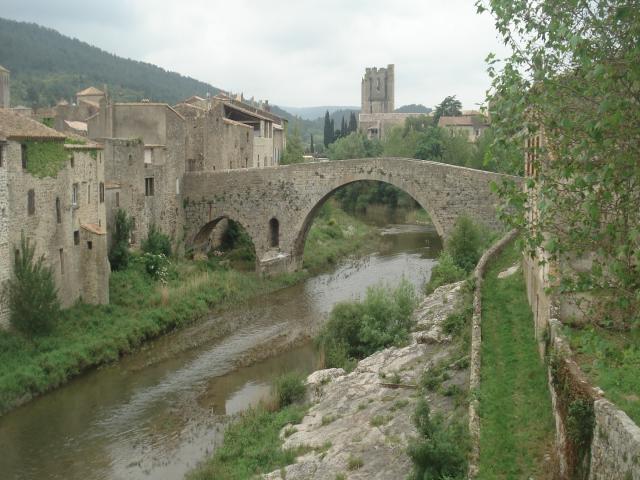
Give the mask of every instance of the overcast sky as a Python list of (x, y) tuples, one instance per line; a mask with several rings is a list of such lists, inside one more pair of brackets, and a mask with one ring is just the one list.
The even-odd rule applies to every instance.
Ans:
[(287, 106), (360, 105), (360, 82), (366, 66), (384, 66), (393, 62), (396, 67), (396, 107), (411, 103), (433, 106), (449, 95), (457, 95), (467, 109), (483, 101), (489, 81), (485, 71), (484, 59), (489, 52), (503, 53), (490, 16), (476, 14), (473, 0), (231, 0), (102, 0), (3, 0), (0, 16), (44, 25), (118, 55), (149, 62), (210, 83), (218, 87)]

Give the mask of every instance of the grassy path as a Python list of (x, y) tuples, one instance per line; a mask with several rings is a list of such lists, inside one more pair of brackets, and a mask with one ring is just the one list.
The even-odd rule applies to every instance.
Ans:
[(553, 437), (554, 429), (550, 397), (547, 387), (546, 369), (538, 354), (534, 335), (532, 315), (527, 302), (524, 280), (521, 271), (504, 279), (498, 279), (496, 275), (519, 260), (519, 254), (512, 244), (497, 260), (489, 271), (482, 291), (482, 359), (480, 401), (481, 435), (480, 444), (480, 479), (513, 479), (544, 478), (544, 467), (543, 456)]

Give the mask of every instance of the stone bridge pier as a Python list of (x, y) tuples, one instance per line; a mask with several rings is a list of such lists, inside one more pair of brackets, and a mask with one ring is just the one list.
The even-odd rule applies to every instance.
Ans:
[(439, 235), (446, 239), (458, 216), (465, 214), (476, 221), (493, 228), (500, 227), (495, 213), (498, 201), (490, 187), (492, 181), (500, 182), (504, 175), (434, 162), (401, 158), (371, 158), (339, 161), (307, 163), (258, 169), (244, 169), (215, 172), (193, 172), (185, 174), (184, 183), (186, 223), (185, 240), (187, 246), (197, 247), (206, 242), (216, 224), (225, 217), (240, 224), (252, 238), (256, 251), (258, 271), (265, 273), (289, 272), (300, 269), (306, 237), (317, 211), (336, 190), (350, 183), (363, 180), (378, 181), (394, 185), (414, 198), (429, 214)]

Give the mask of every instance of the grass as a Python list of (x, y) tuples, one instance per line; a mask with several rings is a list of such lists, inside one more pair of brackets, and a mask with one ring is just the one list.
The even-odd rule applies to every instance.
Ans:
[(513, 243), (498, 259), (487, 274), (482, 293), (482, 357), (480, 399), (481, 434), (480, 443), (480, 479), (540, 478), (543, 471), (543, 457), (553, 438), (554, 426), (544, 364), (539, 357), (534, 336), (532, 315), (526, 298), (524, 280), (521, 275), (516, 274), (501, 280), (497, 280), (497, 273), (507, 268), (521, 258)]
[(305, 447), (289, 450), (281, 448), (283, 443), (278, 434), (285, 425), (299, 423), (303, 417), (307, 407), (300, 405), (291, 405), (275, 412), (270, 412), (261, 408), (249, 410), (242, 415), (237, 422), (232, 423), (225, 432), (224, 441), (211, 458), (186, 476), (187, 480), (245, 480), (259, 474), (270, 472), (294, 463), (296, 456), (304, 453)]
[[(252, 272), (242, 272), (221, 268), (217, 258), (199, 261), (173, 260), (170, 277), (166, 286), (152, 280), (139, 261), (124, 271), (113, 272), (110, 281), (110, 304), (102, 306), (78, 304), (64, 311), (49, 334), (30, 339), (12, 331), (0, 330), (0, 414), (38, 395), (60, 386), (86, 369), (117, 360), (122, 355), (134, 351), (145, 341), (205, 317), (213, 308), (237, 304), (250, 298), (294, 284), (307, 276), (309, 272), (282, 275), (270, 278), (261, 278)], [(308, 239), (305, 254), (312, 256), (317, 267), (330, 264), (338, 253), (353, 251), (372, 230), (340, 211), (335, 214), (341, 226), (331, 228), (349, 229), (349, 225), (355, 225), (352, 238), (359, 239), (354, 245), (348, 245), (349, 239), (338, 240), (341, 246), (332, 246), (328, 240), (321, 246), (315, 235)], [(320, 220), (316, 229), (322, 230), (326, 221)]]
[(577, 361), (591, 382), (604, 390), (606, 397), (627, 413), (636, 424), (640, 425), (640, 376), (638, 372), (640, 368), (640, 327), (627, 332), (607, 330), (592, 326), (583, 329), (567, 328), (566, 332)]

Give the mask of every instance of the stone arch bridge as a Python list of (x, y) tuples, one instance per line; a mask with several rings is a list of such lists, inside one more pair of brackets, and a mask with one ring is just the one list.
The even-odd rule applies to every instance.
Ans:
[(254, 242), (259, 271), (266, 273), (295, 270), (301, 267), (306, 236), (318, 209), (338, 189), (350, 183), (363, 180), (378, 181), (394, 185), (414, 198), (429, 214), (439, 235), (446, 239), (459, 215), (465, 214), (486, 225), (495, 228), (499, 226), (496, 216), (497, 199), (490, 187), (492, 181), (500, 181), (504, 175), (434, 162), (401, 158), (370, 158), (339, 161), (306, 163), (258, 169), (244, 169), (215, 172), (189, 172), (184, 178), (186, 221), (186, 246), (198, 246), (208, 239), (216, 224), (223, 218), (234, 220), (244, 227)]

